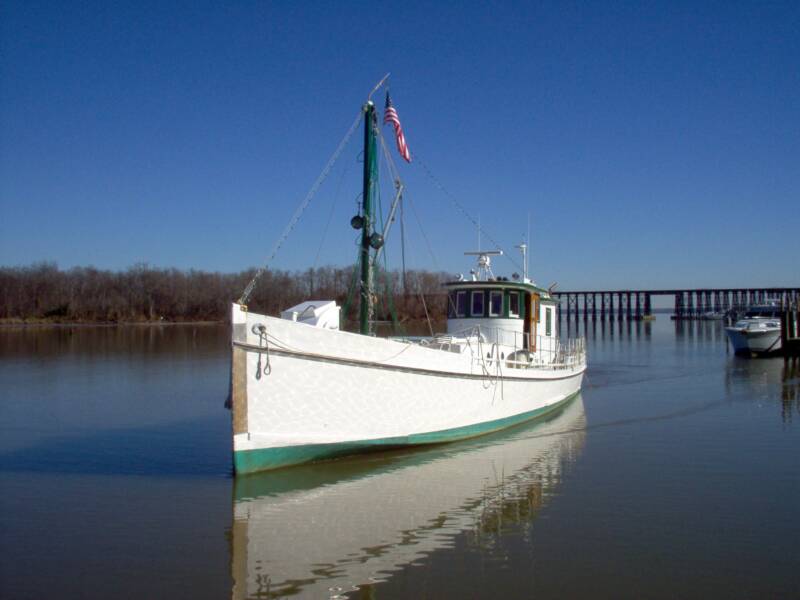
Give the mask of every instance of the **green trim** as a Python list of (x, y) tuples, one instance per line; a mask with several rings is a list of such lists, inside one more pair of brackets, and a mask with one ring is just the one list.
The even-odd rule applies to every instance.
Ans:
[(529, 292), (533, 291), (538, 293), (546, 299), (550, 299), (550, 294), (548, 290), (537, 286), (533, 284), (510, 280), (508, 281), (455, 281), (442, 283), (443, 287), (451, 289), (468, 289), (477, 287), (488, 289), (495, 289), (499, 288), (508, 289), (516, 289)]
[(234, 451), (234, 466), (237, 474), (244, 474), (280, 468), (318, 460), (334, 458), (361, 452), (416, 445), (435, 444), (460, 440), (488, 434), (523, 422), (544, 416), (560, 408), (576, 396), (579, 391), (551, 405), (509, 417), (472, 425), (432, 432), (378, 439), (326, 444), (314, 444), (239, 451)]

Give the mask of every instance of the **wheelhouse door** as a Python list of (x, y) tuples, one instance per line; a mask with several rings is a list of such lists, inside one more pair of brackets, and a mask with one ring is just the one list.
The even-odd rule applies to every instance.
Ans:
[(537, 293), (531, 294), (531, 351), (536, 353), (537, 347), (538, 327), (540, 307), (540, 295)]

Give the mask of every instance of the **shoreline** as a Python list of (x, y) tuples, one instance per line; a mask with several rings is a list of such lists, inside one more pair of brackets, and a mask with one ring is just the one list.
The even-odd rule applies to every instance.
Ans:
[[(0, 329), (50, 327), (62, 328), (73, 327), (133, 327), (178, 326), (207, 326), (230, 325), (228, 320), (170, 321), (61, 321), (37, 320), (0, 320)], [(410, 319), (399, 324), (402, 325), (424, 325), (428, 322), (424, 319)], [(444, 324), (444, 320), (432, 319), (434, 326)]]
[(29, 321), (24, 321), (4, 321), (0, 322), (0, 329), (42, 327), (57, 327), (61, 328), (72, 327), (128, 327), (143, 326), (147, 327), (158, 326), (184, 326), (188, 325), (197, 326), (223, 325), (228, 323), (222, 320), (216, 321), (120, 321), (113, 322), (109, 321), (49, 321), (45, 320)]

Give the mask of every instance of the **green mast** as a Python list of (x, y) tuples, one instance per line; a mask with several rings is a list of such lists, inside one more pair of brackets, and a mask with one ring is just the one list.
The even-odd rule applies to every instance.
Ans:
[(377, 175), (376, 130), (377, 124), (375, 106), (370, 100), (363, 107), (365, 113), (364, 146), (364, 161), (362, 207), (363, 224), (360, 257), (360, 271), (361, 275), (360, 296), (360, 309), (359, 318), (361, 334), (368, 335), (372, 334), (372, 322), (374, 318), (374, 311), (373, 300), (374, 296), (373, 267), (371, 259), (371, 248), (379, 248), (383, 241), (381, 234), (373, 233), (374, 215), (375, 186), (378, 180)]

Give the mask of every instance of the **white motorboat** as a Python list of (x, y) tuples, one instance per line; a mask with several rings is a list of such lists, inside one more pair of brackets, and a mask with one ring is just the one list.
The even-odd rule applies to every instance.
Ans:
[[(426, 338), (379, 338), (374, 336), (374, 266), (389, 231), (404, 185), (395, 177), (396, 195), (382, 232), (376, 218), (379, 125), (374, 104), (369, 100), (360, 111), (364, 122), (364, 178), (360, 211), (349, 223), (361, 232), (359, 307), (359, 334), (340, 330), (339, 308), (334, 301), (310, 300), (284, 311), (280, 318), (254, 313), (245, 305), (255, 279), (232, 309), (232, 354), (231, 399), (235, 472), (249, 473), (372, 449), (444, 442), (488, 433), (547, 413), (579, 392), (586, 367), (584, 339), (559, 340), (556, 326), (556, 299), (527, 277), (526, 245), (522, 245), (524, 267), (522, 277), (494, 277), (490, 260), (502, 251), (476, 252), (479, 267), (471, 276), (447, 283), (449, 310), (446, 332)], [(393, 123), (389, 111), (396, 117), (387, 97), (387, 123)], [(391, 163), (385, 142), (380, 144)]]
[(723, 320), (725, 317), (725, 313), (720, 311), (708, 311), (703, 313), (700, 317), (701, 320), (709, 320), (714, 321)]
[(739, 320), (732, 326), (726, 328), (726, 332), (736, 354), (747, 355), (764, 355), (781, 351), (781, 333), (780, 306), (777, 301), (768, 301), (762, 304), (753, 305), (747, 309), (743, 318)]

